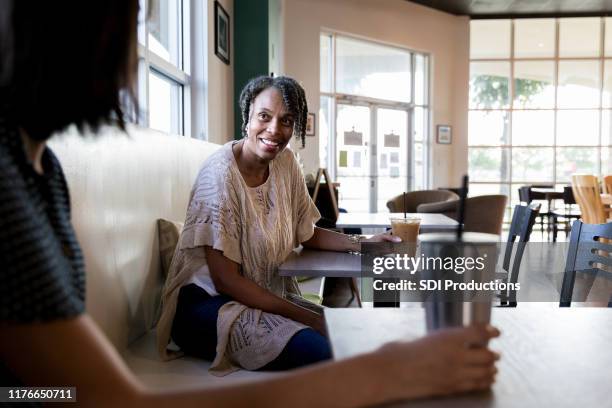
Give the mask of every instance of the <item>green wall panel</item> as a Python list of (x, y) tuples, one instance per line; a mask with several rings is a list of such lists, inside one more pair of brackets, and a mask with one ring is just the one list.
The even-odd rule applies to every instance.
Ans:
[(235, 139), (241, 138), (241, 114), (238, 104), (240, 92), (248, 80), (256, 76), (268, 74), (269, 55), (268, 50), (268, 0), (234, 0), (234, 85)]

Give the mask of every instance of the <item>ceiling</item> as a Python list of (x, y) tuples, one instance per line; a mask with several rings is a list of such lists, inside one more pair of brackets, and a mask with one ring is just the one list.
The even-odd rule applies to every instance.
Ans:
[(472, 18), (543, 17), (599, 16), (604, 15), (612, 15), (612, 0), (411, 0), (411, 2), (423, 5), (457, 15), (468, 15)]

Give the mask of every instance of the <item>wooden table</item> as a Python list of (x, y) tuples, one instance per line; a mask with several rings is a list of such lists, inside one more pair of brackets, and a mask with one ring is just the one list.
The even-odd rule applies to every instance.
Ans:
[[(611, 407), (612, 403), (609, 392), (612, 362), (612, 310), (605, 308), (560, 308), (550, 304), (519, 304), (518, 308), (494, 308), (491, 322), (502, 331), (502, 336), (491, 343), (491, 348), (500, 352), (502, 357), (498, 364), (499, 373), (491, 392), (475, 393), (445, 398), (438, 398), (393, 405), (416, 407), (580, 407)], [(424, 311), (420, 308), (406, 309), (325, 309), (325, 317), (335, 359), (341, 359), (377, 349), (386, 342), (400, 340), (410, 340), (423, 336), (425, 332)]]
[[(378, 213), (340, 213), (336, 225), (339, 228), (386, 228), (390, 227), (390, 217), (403, 217), (403, 213), (388, 213), (380, 212)], [(430, 232), (455, 231), (458, 225), (458, 222), (443, 214), (429, 213), (408, 213), (409, 216), (417, 216), (421, 218), (421, 223), (420, 228), (421, 232)]]

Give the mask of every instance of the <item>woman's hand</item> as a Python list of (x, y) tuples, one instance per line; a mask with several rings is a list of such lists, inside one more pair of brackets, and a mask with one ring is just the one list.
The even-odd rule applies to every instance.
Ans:
[(489, 389), (494, 382), (497, 371), (494, 363), (500, 358), (498, 354), (483, 346), (492, 338), (499, 336), (499, 331), (493, 327), (481, 325), (443, 330), (438, 331), (420, 339), (409, 343), (392, 343), (384, 346), (378, 351), (389, 355), (387, 370), (391, 370), (389, 377), (396, 379), (394, 385), (398, 387), (393, 393), (401, 398), (416, 398), (479, 390)]
[(361, 242), (385, 242), (385, 241), (398, 243), (402, 241), (403, 240), (399, 237), (394, 235), (391, 235), (391, 231), (387, 231), (387, 232), (374, 235), (372, 237), (363, 239), (362, 238)]

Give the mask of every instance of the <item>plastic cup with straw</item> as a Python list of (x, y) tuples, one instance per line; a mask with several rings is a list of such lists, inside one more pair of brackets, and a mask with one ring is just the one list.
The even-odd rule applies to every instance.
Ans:
[(403, 192), (403, 218), (397, 217), (392, 217), (391, 220), (392, 234), (400, 237), (404, 243), (413, 244), (409, 252), (413, 254), (419, 232), (421, 218), (413, 215), (408, 216), (406, 209), (407, 209), (407, 193)]

